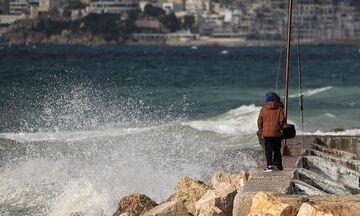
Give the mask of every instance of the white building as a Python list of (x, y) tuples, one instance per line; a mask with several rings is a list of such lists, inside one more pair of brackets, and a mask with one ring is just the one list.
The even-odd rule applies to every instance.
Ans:
[(2, 14), (8, 14), (9, 12), (9, 0), (0, 0), (0, 10)]
[(25, 17), (22, 15), (0, 15), (0, 25), (7, 25), (11, 24), (20, 19), (22, 19)]
[(232, 21), (233, 17), (233, 11), (227, 8), (221, 8), (219, 15), (223, 16), (224, 18), (224, 22), (229, 23)]
[(87, 13), (86, 9), (75, 9), (71, 11), (71, 19), (72, 21), (80, 19), (85, 16), (87, 15)]
[(120, 14), (124, 12), (132, 11), (138, 9), (138, 4), (139, 6), (138, 0), (95, 0), (90, 3), (89, 12), (92, 13), (99, 13), (97, 14), (106, 13), (113, 13)]
[(168, 13), (174, 12), (175, 13), (182, 11), (184, 11), (184, 7), (183, 4), (169, 3), (164, 3), (162, 6), (163, 10), (164, 10)]
[(59, 3), (60, 3), (59, 0), (39, 0), (39, 11), (43, 12), (47, 12), (55, 8), (60, 6)]
[(14, 15), (19, 15), (28, 10), (30, 6), (28, 1), (26, 0), (10, 0), (9, 5), (9, 14)]
[(185, 4), (186, 11), (190, 14), (195, 15), (200, 15), (207, 11), (210, 11), (210, 1), (208, 0), (187, 0)]

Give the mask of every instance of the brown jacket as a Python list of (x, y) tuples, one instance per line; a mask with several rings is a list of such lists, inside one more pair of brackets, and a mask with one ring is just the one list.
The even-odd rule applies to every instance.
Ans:
[(281, 137), (282, 133), (281, 129), (283, 125), (284, 125), (286, 121), (283, 110), (281, 107), (279, 107), (278, 103), (274, 101), (270, 101), (265, 104), (265, 105), (261, 110), (257, 121), (259, 130), (261, 133), (263, 137)]

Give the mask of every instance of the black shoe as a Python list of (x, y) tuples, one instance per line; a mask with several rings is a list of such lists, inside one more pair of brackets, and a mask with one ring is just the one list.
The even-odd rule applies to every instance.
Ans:
[(279, 170), (276, 165), (273, 165), (272, 167), (273, 171), (279, 171)]
[(283, 167), (278, 165), (273, 165), (273, 169), (277, 171), (282, 171), (283, 169)]

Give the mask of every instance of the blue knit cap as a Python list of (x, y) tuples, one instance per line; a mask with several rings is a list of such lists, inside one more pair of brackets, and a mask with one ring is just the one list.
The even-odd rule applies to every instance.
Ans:
[(271, 101), (275, 101), (275, 98), (271, 95), (270, 95), (266, 97), (266, 103)]

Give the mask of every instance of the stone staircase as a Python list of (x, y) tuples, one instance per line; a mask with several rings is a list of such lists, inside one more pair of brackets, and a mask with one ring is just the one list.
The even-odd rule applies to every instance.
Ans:
[(291, 180), (288, 194), (313, 195), (322, 195), (326, 194), (343, 195), (360, 194), (360, 161), (357, 154), (348, 151), (360, 145), (360, 139), (356, 139), (352, 137), (343, 137), (343, 140), (336, 136), (337, 145), (334, 145), (332, 137), (321, 137), (319, 138), (315, 138), (312, 143), (308, 145), (302, 156), (297, 162), (297, 168), (294, 172), (293, 180)]

